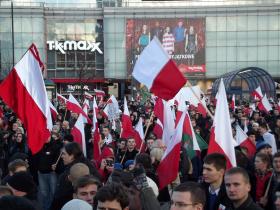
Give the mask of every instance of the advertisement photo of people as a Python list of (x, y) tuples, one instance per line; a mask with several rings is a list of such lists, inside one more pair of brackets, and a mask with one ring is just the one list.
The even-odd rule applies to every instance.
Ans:
[(160, 19), (128, 19), (126, 26), (126, 51), (128, 60), (127, 65), (128, 74), (130, 74), (137, 59), (141, 53), (151, 40), (155, 37), (161, 42), (162, 46), (169, 55), (176, 63), (181, 72), (185, 74), (185, 76), (205, 76), (206, 71), (205, 64), (205, 18), (162, 18)]

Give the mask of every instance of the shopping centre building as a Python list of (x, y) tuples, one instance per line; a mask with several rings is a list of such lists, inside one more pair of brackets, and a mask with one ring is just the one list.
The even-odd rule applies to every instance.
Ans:
[(94, 88), (101, 89), (123, 95), (131, 91), (136, 83), (131, 76), (134, 65), (140, 53), (151, 40), (156, 36), (184, 74), (194, 84), (200, 84), (203, 89), (210, 89), (214, 80), (223, 74), (231, 71), (248, 67), (259, 67), (268, 72), (279, 83), (280, 75), (280, 0), (244, 0), (176, 1), (112, 0), (40, 0), (0, 1), (0, 80), (4, 78), (13, 66), (21, 57), (33, 41), (38, 48), (42, 59), (46, 67), (45, 78), (54, 81), (58, 92), (65, 93), (78, 90), (82, 88), (91, 92)]

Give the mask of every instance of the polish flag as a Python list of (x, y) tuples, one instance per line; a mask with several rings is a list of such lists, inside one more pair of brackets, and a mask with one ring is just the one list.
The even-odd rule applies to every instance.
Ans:
[(230, 107), (234, 112), (235, 110), (236, 105), (235, 100), (235, 94), (233, 94), (232, 97), (231, 105)]
[(168, 54), (163, 48), (159, 40), (155, 37), (143, 51), (136, 62), (134, 69), (132, 74), (135, 79), (141, 83), (147, 86), (149, 90), (157, 96), (165, 100), (171, 100), (185, 84), (186, 80), (183, 75), (179, 70), (174, 62), (170, 59)]
[(165, 146), (166, 145), (167, 145), (171, 138), (174, 134), (175, 130), (175, 122), (173, 114), (171, 108), (168, 103), (169, 102), (164, 102), (164, 114), (163, 131), (162, 140)]
[(98, 161), (100, 160), (101, 152), (99, 144), (100, 140), (100, 134), (98, 124), (97, 118), (98, 108), (95, 97), (94, 96), (93, 103), (93, 126), (92, 130), (93, 136), (93, 156), (94, 160)]
[(75, 142), (79, 143), (82, 149), (84, 155), (86, 158), (86, 145), (85, 138), (84, 125), (84, 121), (83, 117), (84, 118), (82, 114), (79, 114), (79, 116), (74, 126), (71, 131), (72, 136), (73, 134), (74, 140)]
[(172, 135), (170, 139), (167, 143), (166, 145), (167, 147), (164, 153), (160, 163), (157, 169), (157, 171), (159, 178), (159, 188), (162, 189), (176, 179), (178, 172), (180, 157), (181, 142), (182, 138), (184, 120), (186, 115), (186, 110), (185, 110), (182, 115), (175, 130), (174, 135)]
[(272, 110), (272, 107), (268, 100), (267, 95), (266, 97), (266, 93), (264, 96), (258, 104), (258, 106), (257, 104), (259, 110), (267, 113)]
[(130, 117), (130, 114), (128, 109), (126, 97), (124, 97), (124, 112), (123, 112), (121, 121), (122, 125), (121, 134), (121, 138), (126, 138), (133, 137), (134, 135), (134, 131)]
[(57, 99), (63, 103), (64, 103), (65, 105), (68, 100), (63, 96), (61, 94), (57, 93)]
[(58, 114), (57, 110), (56, 109), (53, 105), (51, 101), (49, 100), (48, 100), (51, 112), (52, 118), (55, 119), (56, 119), (56, 118)]
[(208, 154), (215, 153), (220, 153), (224, 155), (227, 159), (227, 168), (235, 167), (236, 165), (236, 160), (235, 153), (234, 149), (235, 141), (233, 138), (231, 124), (226, 94), (223, 79), (221, 79), (217, 95), (216, 94), (217, 101), (214, 119), (212, 129), (211, 127), (210, 139), (208, 149)]
[(254, 143), (248, 138), (247, 134), (243, 131), (239, 125), (236, 125), (236, 140), (238, 145), (242, 147), (244, 147), (246, 148), (248, 152), (248, 156), (249, 158), (253, 158), (256, 152), (256, 147), (255, 143)]
[(87, 115), (87, 110), (90, 108), (89, 101), (88, 99), (85, 99), (83, 104), (82, 109), (85, 111), (86, 110), (85, 114), (86, 113)]
[(135, 127), (135, 131), (134, 138), (136, 143), (136, 147), (139, 151), (141, 149), (140, 153), (141, 152), (144, 152), (146, 150), (146, 146), (144, 138), (143, 121), (141, 117), (140, 118), (138, 122)]
[(85, 98), (89, 99), (90, 100), (94, 99), (93, 98), (93, 96), (89, 93), (86, 91), (84, 93)]
[(66, 108), (71, 111), (75, 113), (80, 114), (85, 118), (86, 118), (86, 120), (88, 124), (92, 124), (92, 122), (85, 112), (83, 110), (79, 103), (70, 92), (69, 98), (66, 103)]
[(260, 86), (258, 86), (252, 93), (251, 95), (256, 99), (257, 97), (260, 101), (263, 97), (263, 96)]
[(163, 130), (163, 118), (164, 106), (163, 101), (162, 99), (157, 97), (155, 100), (154, 113), (154, 114), (157, 118), (157, 120), (154, 127), (153, 132), (156, 136), (158, 138), (162, 138)]
[(53, 125), (52, 122), (51, 113), (48, 100), (49, 101), (43, 79), (41, 68), (43, 64), (40, 59), (36, 46), (32, 44), (29, 49), (11, 71), (8, 76), (4, 79), (0, 85), (0, 96), (7, 105), (16, 113), (18, 117), (23, 123), (27, 131), (28, 137), (28, 145), (32, 152), (34, 154), (41, 150), (42, 147), (49, 137)]
[(162, 138), (163, 130), (163, 126), (162, 122), (158, 119), (157, 119), (153, 129), (153, 133), (155, 134), (158, 139), (161, 139)]

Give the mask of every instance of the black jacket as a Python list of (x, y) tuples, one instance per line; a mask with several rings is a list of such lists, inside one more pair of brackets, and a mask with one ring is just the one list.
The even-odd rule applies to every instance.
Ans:
[(250, 196), (249, 196), (245, 202), (240, 206), (238, 208), (234, 208), (233, 203), (232, 205), (232, 202), (230, 206), (225, 209), (228, 210), (264, 210), (255, 203), (254, 202)]
[[(224, 183), (222, 183), (222, 184), (219, 191), (216, 202), (215, 207), (214, 209), (210, 209), (213, 210), (218, 210), (220, 205), (221, 204), (226, 207), (230, 206), (231, 202), (228, 197), (226, 193), (226, 191)], [(208, 204), (208, 200), (210, 195), (209, 192), (209, 184), (205, 183), (202, 183), (202, 186), (205, 191), (206, 195), (206, 201), (207, 201), (204, 209), (206, 210), (210, 210), (209, 207)]]

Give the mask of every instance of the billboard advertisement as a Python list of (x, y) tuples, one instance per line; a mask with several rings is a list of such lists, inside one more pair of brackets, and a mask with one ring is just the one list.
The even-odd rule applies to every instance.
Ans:
[(163, 47), (177, 65), (179, 69), (186, 77), (190, 76), (199, 77), (204, 77), (206, 72), (205, 63), (205, 18), (161, 18), (159, 19), (127, 19), (126, 26), (126, 43), (127, 67), (128, 75), (131, 75), (135, 62), (143, 50), (155, 36), (159, 39)]

